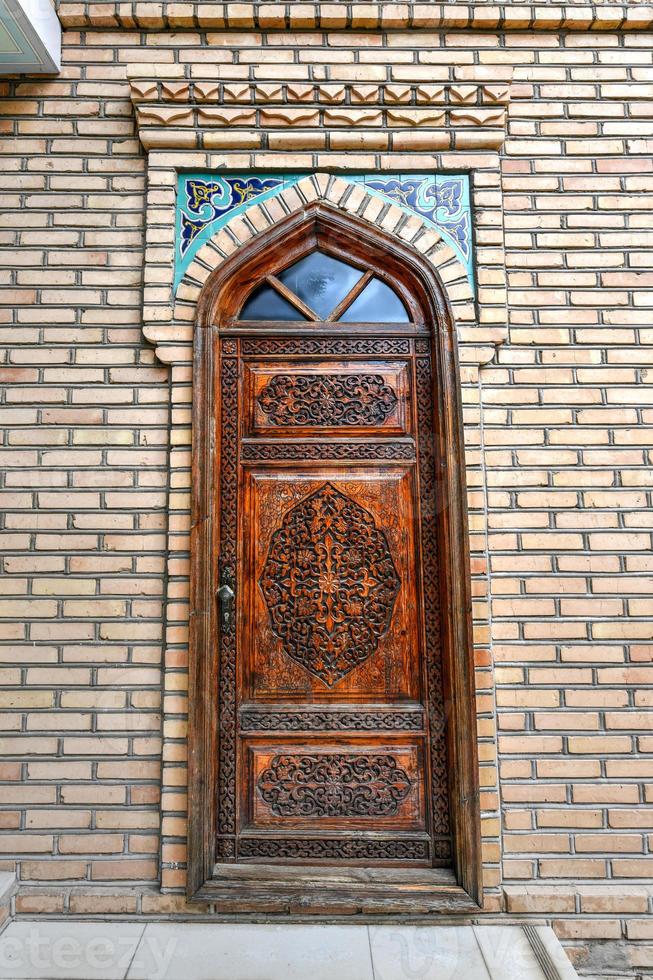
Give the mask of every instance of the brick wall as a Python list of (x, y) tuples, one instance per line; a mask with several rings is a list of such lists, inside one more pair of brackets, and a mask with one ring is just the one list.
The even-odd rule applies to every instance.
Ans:
[[(187, 587), (183, 552), (166, 567), (170, 378), (141, 334), (145, 158), (136, 137), (124, 66), (127, 61), (201, 62), (225, 78), (434, 81), (446, 77), (449, 64), (515, 71), (502, 169), (510, 336), (479, 374), (502, 826), (501, 851), (503, 905), (509, 912), (549, 917), (587, 975), (653, 970), (651, 903), (651, 700), (651, 432), (651, 231), (653, 72), (650, 36), (640, 32), (400, 30), (188, 30), (175, 33), (122, 29), (108, 22), (103, 29), (65, 32), (63, 73), (56, 79), (5, 81), (2, 115), (1, 339), (3, 508), (2, 682), (3, 780), (0, 851), (26, 882), (18, 911), (161, 912), (184, 909), (181, 896), (157, 894), (164, 592), (181, 611), (168, 628), (169, 698), (172, 763), (183, 762), (183, 649)], [(169, 868), (184, 860), (184, 822), (180, 816), (165, 831), (176, 843), (166, 856)], [(182, 510), (171, 530), (188, 522)]]

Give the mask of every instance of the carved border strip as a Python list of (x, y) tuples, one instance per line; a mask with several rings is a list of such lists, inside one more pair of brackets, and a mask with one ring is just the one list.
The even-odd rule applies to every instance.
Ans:
[(365, 712), (319, 711), (259, 712), (247, 711), (242, 714), (240, 720), (241, 730), (246, 731), (364, 731), (421, 730), (423, 725), (423, 712), (418, 710), (408, 712), (386, 711)]
[(267, 839), (250, 837), (241, 837), (238, 844), (238, 859), (250, 858), (332, 860), (336, 859), (345, 860), (408, 860), (429, 861), (429, 841), (395, 839), (377, 840), (326, 838)]
[(436, 479), (433, 425), (432, 362), (430, 357), (419, 356), (415, 359), (418, 424), (418, 466), (420, 482), (422, 551), (421, 560), (423, 583), (426, 637), (426, 657), (428, 684), (428, 705), (431, 764), (432, 819), (434, 833), (450, 834), (447, 761), (440, 647), (441, 630), (438, 592), (439, 565), (436, 515), (439, 502), (439, 490)]
[[(221, 584), (235, 583), (237, 522), (238, 394), (238, 372), (237, 361), (228, 342), (223, 341), (221, 356), (221, 461), (220, 484), (220, 559), (219, 580)], [(219, 686), (219, 740), (218, 825), (218, 834), (235, 834), (236, 821), (236, 623), (232, 616), (230, 627), (220, 633)]]
[(506, 120), (504, 107), (491, 108), (471, 106), (457, 109), (389, 108), (382, 106), (355, 107), (350, 106), (328, 109), (316, 107), (297, 108), (282, 106), (263, 109), (258, 107), (238, 108), (226, 106), (169, 105), (148, 103), (137, 105), (137, 117), (142, 142), (147, 146), (146, 130), (152, 127), (167, 127), (189, 129), (198, 132), (206, 128), (230, 127), (257, 128), (276, 130), (291, 127), (327, 130), (355, 127), (390, 129), (399, 127), (441, 129), (448, 133), (455, 128), (484, 127), (502, 131), (496, 137), (499, 146), (503, 141), (503, 131)]
[(362, 459), (392, 459), (413, 460), (415, 456), (415, 447), (411, 444), (356, 443), (338, 444), (317, 443), (313, 444), (264, 444), (246, 443), (241, 448), (241, 458), (245, 460), (269, 460), (324, 459), (333, 460), (349, 458), (352, 452)]
[(399, 338), (361, 340), (341, 338), (299, 338), (243, 340), (242, 344), (243, 355), (293, 354), (297, 353), (308, 354), (359, 354), (364, 355), (407, 354), (411, 352), (410, 340)]

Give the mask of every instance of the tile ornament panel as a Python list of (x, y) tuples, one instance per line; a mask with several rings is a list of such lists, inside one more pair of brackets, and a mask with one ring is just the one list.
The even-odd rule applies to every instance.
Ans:
[(437, 175), (413, 174), (409, 175), (396, 175), (353, 177), (354, 181), (365, 184), (367, 190), (389, 199), (406, 211), (420, 216), (440, 231), (457, 253), (471, 278), (472, 273), (471, 256), (471, 220), (469, 190), (469, 180), (467, 175)]
[(182, 173), (178, 175), (175, 251), (175, 289), (200, 247), (233, 217), (246, 211), (253, 202), (259, 203), (279, 193), (285, 188), (297, 182), (301, 176), (230, 175), (226, 176), (204, 173)]
[[(267, 174), (236, 174), (222, 175), (205, 173), (179, 173), (178, 178), (175, 250), (175, 289), (200, 247), (234, 216), (245, 212), (251, 204), (263, 202), (298, 182), (305, 174), (283, 175)], [(339, 175), (342, 179), (365, 186), (369, 193), (394, 203), (408, 214), (416, 214), (440, 232), (444, 241), (450, 245), (467, 271), (470, 283), (474, 287), (473, 255), (469, 176), (465, 174), (387, 174)]]

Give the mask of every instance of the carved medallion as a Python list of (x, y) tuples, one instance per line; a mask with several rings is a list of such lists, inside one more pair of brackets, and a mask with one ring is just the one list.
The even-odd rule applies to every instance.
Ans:
[(330, 687), (373, 655), (381, 638), (388, 630), (400, 583), (384, 532), (377, 527), (371, 514), (356, 502), (327, 483), (291, 509), (272, 536), (269, 551), (260, 580), (274, 633), (281, 641), (285, 653)]
[(296, 426), (331, 426), (378, 425), (384, 422), (397, 405), (397, 395), (380, 374), (348, 374), (326, 375), (274, 375), (259, 394), (256, 402), (272, 424)]
[(394, 815), (410, 791), (412, 785), (408, 775), (391, 754), (369, 754), (357, 756), (349, 754), (323, 754), (317, 755), (275, 755), (271, 765), (260, 774), (257, 781), (257, 791), (275, 815), (290, 817), (377, 817)]

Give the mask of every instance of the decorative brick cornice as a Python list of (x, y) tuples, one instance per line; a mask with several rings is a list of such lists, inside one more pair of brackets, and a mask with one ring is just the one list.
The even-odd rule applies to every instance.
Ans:
[[(133, 103), (164, 102), (230, 103), (261, 105), (276, 103), (366, 104), (403, 105), (506, 105), (509, 100), (509, 86), (505, 83), (494, 85), (394, 84), (264, 83), (250, 83), (142, 78), (142, 74), (155, 66), (130, 66), (128, 70), (131, 83), (131, 95)], [(171, 73), (171, 69), (183, 71), (183, 66), (166, 66), (166, 73)]]
[(140, 139), (146, 149), (167, 148), (205, 149), (251, 147), (253, 133), (268, 139), (271, 134), (293, 130), (293, 149), (312, 149), (317, 133), (321, 133), (329, 148), (335, 133), (363, 130), (367, 139), (375, 132), (384, 149), (445, 150), (496, 149), (504, 142), (509, 83), (445, 84), (273, 83), (269, 84), (219, 81), (201, 76), (202, 66), (136, 64), (128, 66), (132, 100), (135, 106)]
[(65, 28), (173, 30), (186, 29), (227, 30), (342, 29), (368, 30), (435, 29), (570, 31), (643, 30), (653, 27), (653, 6), (637, 3), (614, 3), (610, 0), (569, 3), (420, 3), (412, 2), (388, 3), (296, 2), (278, 3), (158, 2), (125, 3), (121, 0), (58, 0), (58, 15)]

